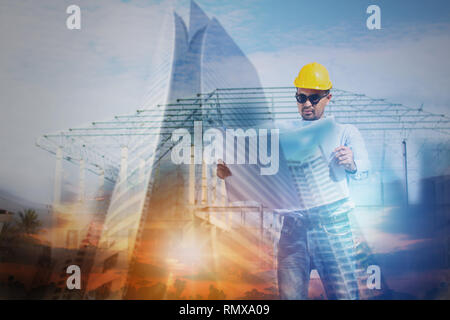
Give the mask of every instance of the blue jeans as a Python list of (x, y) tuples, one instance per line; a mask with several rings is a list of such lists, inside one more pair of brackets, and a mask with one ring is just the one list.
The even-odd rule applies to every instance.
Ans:
[(300, 300), (308, 298), (308, 292), (310, 273), (313, 268), (317, 269), (328, 299), (347, 299), (355, 300), (359, 298), (356, 273), (355, 250), (348, 215), (353, 210), (346, 198), (333, 204), (311, 209), (307, 211), (294, 211), (284, 215), (282, 228), (279, 242), (277, 259), (278, 265), (277, 271), (280, 299), (287, 299)]

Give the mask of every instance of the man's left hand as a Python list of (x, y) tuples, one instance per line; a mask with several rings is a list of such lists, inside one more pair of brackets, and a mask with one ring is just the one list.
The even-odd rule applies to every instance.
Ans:
[(340, 165), (344, 167), (346, 171), (353, 172), (357, 170), (356, 165), (354, 161), (353, 154), (352, 150), (349, 147), (345, 146), (338, 146), (334, 151), (334, 160)]

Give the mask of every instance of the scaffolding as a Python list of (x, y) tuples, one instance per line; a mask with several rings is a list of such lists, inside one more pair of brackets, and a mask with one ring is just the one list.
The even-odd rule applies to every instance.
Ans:
[[(239, 120), (258, 121), (289, 120), (299, 118), (294, 95), (295, 91), (294, 87), (267, 87), (265, 88), (239, 88), (217, 89), (209, 93), (200, 93), (191, 98), (179, 99), (174, 103), (137, 110), (134, 114), (118, 115), (107, 121), (94, 121), (88, 126), (72, 128), (55, 133), (41, 136), (36, 142), (37, 146), (55, 155), (61, 153), (63, 159), (76, 164), (84, 163), (86, 169), (98, 175), (104, 174), (105, 179), (115, 183), (120, 172), (121, 151), (125, 145), (130, 150), (138, 145), (141, 136), (154, 136), (154, 141), (160, 136), (170, 136), (173, 130), (185, 126), (186, 119), (202, 121), (207, 121), (212, 127), (220, 125), (225, 121), (231, 122)], [(447, 138), (450, 134), (450, 117), (443, 114), (437, 114), (426, 111), (421, 108), (414, 108), (380, 99), (371, 98), (363, 94), (358, 94), (343, 90), (333, 89), (333, 98), (327, 107), (326, 113), (335, 117), (338, 122), (355, 125), (362, 132), (367, 144), (382, 142), (386, 144), (406, 141), (412, 132), (429, 132)], [(236, 113), (243, 109), (248, 110), (243, 116), (250, 119), (236, 119)], [(269, 111), (261, 111), (261, 105), (269, 106)], [(166, 120), (161, 122), (164, 115)]]

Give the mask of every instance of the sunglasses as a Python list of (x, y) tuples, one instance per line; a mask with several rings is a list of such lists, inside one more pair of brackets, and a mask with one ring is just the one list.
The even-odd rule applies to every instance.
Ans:
[(298, 103), (303, 104), (308, 100), (310, 101), (312, 105), (316, 105), (321, 99), (327, 96), (328, 96), (329, 92), (327, 92), (321, 95), (317, 94), (313, 94), (308, 96), (304, 94), (297, 94), (297, 92), (295, 96)]

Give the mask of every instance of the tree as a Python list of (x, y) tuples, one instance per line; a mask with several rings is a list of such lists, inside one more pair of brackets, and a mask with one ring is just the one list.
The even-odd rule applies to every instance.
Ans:
[(39, 230), (42, 225), (43, 224), (39, 221), (38, 216), (35, 211), (36, 210), (30, 209), (28, 209), (18, 213), (19, 217), (19, 218), (16, 222), (17, 225), (19, 230), (27, 235), (35, 234), (39, 232)]
[(7, 240), (14, 236), (17, 231), (17, 228), (10, 222), (6, 222), (5, 224), (4, 222), (2, 229), (0, 229), (0, 242), (3, 240)]
[(0, 231), (0, 260), (6, 257), (8, 257), (14, 255), (14, 250), (12, 244), (13, 243), (17, 240), (17, 235), (18, 231), (16, 226), (14, 226), (11, 222), (7, 222), (5, 223), (4, 223), (3, 227)]
[(175, 290), (174, 298), (177, 299), (181, 299), (181, 295), (184, 290), (186, 286), (186, 281), (180, 280), (181, 279), (176, 279), (175, 284), (174, 282), (174, 287), (176, 291)]
[(222, 300), (226, 299), (226, 295), (223, 291), (218, 289), (212, 284), (210, 284), (209, 289), (208, 301), (209, 300)]

